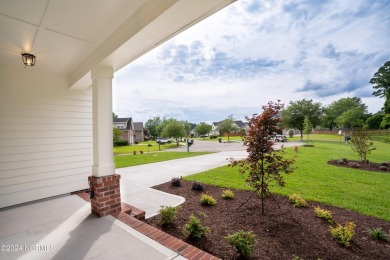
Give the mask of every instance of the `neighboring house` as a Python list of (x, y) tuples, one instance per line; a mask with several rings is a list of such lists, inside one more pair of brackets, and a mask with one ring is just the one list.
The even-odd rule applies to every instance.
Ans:
[(135, 122), (134, 125), (134, 134), (135, 142), (144, 142), (144, 131), (143, 122)]
[[(235, 120), (234, 123), (240, 130), (236, 132), (240, 134), (243, 129), (245, 132), (248, 130), (248, 124), (240, 120)], [(212, 125), (212, 130), (210, 134), (211, 135), (220, 135), (220, 134), (218, 130), (218, 125), (223, 121), (218, 121), (220, 122), (213, 122)]]
[[(102, 1), (87, 0), (79, 1), (0, 1), (0, 159), (0, 208), (6, 207), (90, 188), (95, 192), (91, 200), (91, 211), (101, 217), (119, 211), (126, 195), (120, 193), (120, 176), (116, 175), (113, 157), (112, 132), (112, 94), (114, 74), (133, 61), (178, 34), (230, 4), (234, 0), (200, 0), (194, 1), (180, 0), (168, 1), (164, 0)], [(35, 67), (26, 61), (23, 65), (22, 56), (26, 52), (36, 57)], [(111, 190), (109, 199), (98, 187), (102, 185)], [(99, 203), (98, 199), (105, 202)]]
[(135, 135), (134, 126), (132, 118), (113, 118), (113, 127), (118, 129), (122, 131), (122, 139), (127, 141), (130, 144), (134, 144), (135, 142)]

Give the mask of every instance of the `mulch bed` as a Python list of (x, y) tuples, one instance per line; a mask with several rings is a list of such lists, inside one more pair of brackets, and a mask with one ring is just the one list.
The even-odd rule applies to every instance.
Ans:
[[(253, 193), (252, 191), (233, 190), (236, 198), (232, 200), (225, 200), (221, 198), (222, 188), (207, 185), (204, 192), (217, 199), (217, 205), (206, 207), (199, 204), (201, 192), (191, 190), (191, 182), (182, 181), (182, 187), (171, 187), (170, 183), (161, 184), (153, 188), (187, 198), (186, 202), (182, 204), (178, 214), (178, 218), (174, 225), (162, 228), (159, 222), (161, 217), (156, 216), (145, 221), (154, 226), (203, 250), (223, 259), (241, 259), (233, 247), (228, 244), (224, 237), (240, 230), (252, 230), (256, 235), (258, 242), (255, 252), (251, 259), (291, 259), (296, 255), (303, 259), (389, 259), (390, 253), (390, 242), (383, 242), (375, 240), (369, 236), (367, 230), (379, 227), (386, 232), (390, 232), (390, 222), (359, 214), (349, 210), (330, 206), (315, 202), (309, 202), (309, 208), (294, 208), (287, 197), (273, 195), (280, 209), (270, 197), (266, 199), (266, 214), (262, 216), (260, 199), (255, 196), (247, 203), (240, 207)], [(324, 220), (315, 217), (313, 208), (317, 206), (332, 212), (334, 220), (343, 225), (352, 220), (356, 225), (356, 233), (348, 248), (339, 245), (330, 234), (329, 229), (330, 225)], [(206, 214), (203, 225), (210, 227), (211, 231), (206, 238), (199, 241), (187, 241), (182, 234), (182, 228), (188, 220), (190, 215), (194, 213), (198, 216), (200, 211)]]
[[(386, 171), (380, 169), (381, 164), (379, 163), (371, 163), (373, 162), (363, 163), (359, 161), (349, 160), (348, 159), (348, 163), (340, 163), (339, 160), (331, 160), (327, 163), (335, 166), (344, 167), (358, 169), (363, 170), (381, 172), (389, 172), (390, 174), (390, 168)], [(359, 165), (359, 168), (355, 168), (351, 165), (353, 165), (353, 163), (355, 163)]]

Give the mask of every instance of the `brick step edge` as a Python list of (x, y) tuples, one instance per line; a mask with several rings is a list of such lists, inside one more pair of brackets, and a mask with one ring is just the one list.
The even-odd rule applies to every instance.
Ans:
[[(221, 259), (208, 253), (181, 240), (145, 223), (139, 219), (127, 213), (129, 210), (138, 209), (132, 206), (122, 202), (122, 211), (118, 213), (110, 214), (115, 218), (134, 229), (159, 243), (180, 255), (190, 260), (219, 260)], [(89, 193), (82, 191), (83, 192), (73, 193), (88, 202), (90, 202), (90, 197)], [(143, 218), (145, 218), (145, 214), (143, 211)]]
[(159, 229), (149, 225), (142, 221), (122, 212), (112, 214), (112, 216), (116, 218), (120, 221), (148, 237), (152, 239), (166, 247), (180, 255), (188, 259), (193, 260), (219, 260), (219, 258), (208, 253), (179, 239), (164, 232)]
[[(121, 203), (121, 208), (123, 209), (120, 211), (131, 216), (138, 219), (143, 220), (145, 219), (145, 211), (144, 211), (126, 203), (122, 202)], [(90, 196), (88, 191), (79, 191), (81, 192), (77, 192), (73, 193), (73, 194), (78, 196), (88, 202), (90, 202)]]

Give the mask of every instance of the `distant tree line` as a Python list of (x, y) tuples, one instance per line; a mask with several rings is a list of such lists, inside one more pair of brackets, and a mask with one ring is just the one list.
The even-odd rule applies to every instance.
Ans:
[[(375, 114), (371, 114), (367, 112), (367, 107), (359, 97), (352, 97), (342, 98), (331, 103), (325, 106), (319, 102), (305, 99), (290, 102), (277, 116), (282, 119), (278, 127), (299, 129), (302, 135), (309, 132), (309, 128), (330, 129), (338, 129), (353, 128), (357, 127), (367, 129), (386, 129), (390, 128), (390, 61), (386, 61), (384, 65), (380, 67), (369, 82), (373, 85), (374, 90), (373, 95), (386, 99), (383, 108)], [(148, 120), (145, 125), (150, 135), (154, 138), (160, 137), (178, 138), (190, 136), (191, 129), (200, 136), (210, 134), (212, 126), (203, 122), (196, 124), (190, 123), (186, 121), (179, 121), (173, 118), (165, 118), (155, 117)], [(218, 127), (219, 132), (228, 134), (237, 130), (232, 115), (221, 121)]]
[(305, 117), (308, 123), (314, 128), (316, 127), (329, 129), (340, 128), (352, 128), (356, 127), (368, 129), (386, 129), (390, 128), (390, 61), (387, 61), (374, 75), (370, 82), (375, 90), (372, 95), (385, 98), (385, 102), (383, 108), (375, 114), (371, 114), (367, 112), (367, 107), (359, 97), (343, 98), (333, 102), (330, 105), (324, 106), (319, 102), (305, 99), (289, 103), (287, 107), (281, 111), (281, 116), (282, 120), (281, 125), (286, 128), (294, 128), (299, 129), (302, 135), (304, 129)]

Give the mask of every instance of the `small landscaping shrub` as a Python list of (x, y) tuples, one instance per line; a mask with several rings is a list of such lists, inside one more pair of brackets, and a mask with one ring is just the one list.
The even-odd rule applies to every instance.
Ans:
[(127, 146), (128, 144), (129, 143), (125, 140), (118, 140), (120, 141), (115, 141), (114, 144), (114, 146)]
[(216, 135), (210, 135), (210, 139), (215, 139), (219, 136)]
[(342, 158), (338, 160), (338, 163), (341, 164), (347, 164), (349, 162), (347, 158)]
[[(191, 214), (191, 215), (188, 222), (184, 225), (183, 230), (183, 236), (184, 234), (187, 238), (194, 239), (199, 239), (205, 236), (210, 232), (210, 228), (206, 227), (201, 225), (201, 220), (197, 218), (194, 214)], [(201, 217), (203, 218), (206, 216), (203, 214), (201, 214)]]
[(347, 247), (350, 245), (350, 241), (354, 235), (355, 233), (355, 227), (356, 227), (355, 223), (351, 222), (349, 222), (343, 227), (342, 225), (338, 224), (337, 223), (337, 227), (330, 227), (330, 231), (332, 235), (336, 240), (338, 243), (342, 245)]
[(350, 167), (355, 168), (360, 168), (360, 164), (353, 162), (349, 164)]
[(140, 152), (141, 155), (144, 153), (141, 149)]
[(294, 207), (307, 207), (308, 205), (305, 199), (300, 196), (299, 194), (294, 194), (289, 197), (289, 201), (294, 204)]
[(200, 199), (201, 205), (206, 206), (211, 206), (216, 205), (217, 202), (216, 201), (211, 195), (203, 194), (202, 194)]
[(152, 144), (148, 144), (147, 147), (152, 147)]
[(247, 231), (241, 230), (237, 232), (229, 235), (225, 237), (230, 244), (235, 247), (239, 254), (245, 257), (249, 257), (253, 252), (255, 248), (256, 242), (256, 238), (255, 233), (254, 235), (252, 231)]
[(375, 239), (383, 241), (387, 241), (389, 240), (389, 236), (380, 228), (375, 228), (371, 230), (370, 228), (368, 231), (370, 236)]
[(161, 218), (160, 222), (164, 227), (164, 225), (173, 224), (177, 217), (177, 213), (180, 207), (179, 206), (175, 207), (169, 206), (161, 206), (161, 208), (159, 211)]
[(325, 219), (327, 222), (332, 223), (333, 223), (333, 220), (331, 211), (326, 210), (322, 209), (319, 207), (315, 207), (314, 209), (316, 217)]
[(191, 189), (193, 190), (202, 191), (204, 190), (204, 184), (200, 182), (194, 181), (193, 183), (192, 181), (192, 185)]
[(228, 190), (223, 190), (222, 196), (220, 196), (224, 199), (229, 200), (234, 199), (234, 195), (235, 196), (233, 192), (234, 191)]
[(133, 154), (136, 155), (138, 153), (135, 151), (133, 151)]
[(180, 187), (182, 185), (181, 182), (181, 178), (175, 177), (171, 179), (171, 183), (170, 181), (171, 186), (176, 187)]

